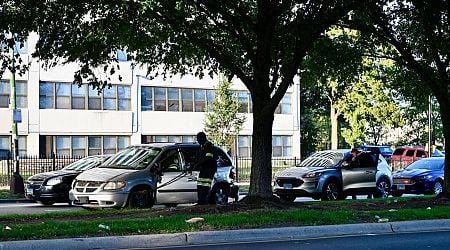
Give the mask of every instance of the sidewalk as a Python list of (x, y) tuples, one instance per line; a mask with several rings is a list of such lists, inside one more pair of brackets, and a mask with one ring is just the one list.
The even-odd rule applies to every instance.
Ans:
[(265, 240), (302, 239), (306, 239), (322, 237), (370, 234), (380, 234), (431, 231), (445, 231), (450, 230), (450, 219), (445, 219), (441, 220), (432, 220), (378, 223), (354, 224), (298, 227), (269, 228), (261, 229), (230, 230), (226, 231), (208, 231), (170, 234), (148, 235), (120, 236), (81, 238), (46, 240), (14, 241), (0, 242), (0, 249), (10, 250), (35, 249), (59, 249), (63, 250), (84, 249), (113, 249), (146, 248), (176, 246), (184, 246), (211, 243)]

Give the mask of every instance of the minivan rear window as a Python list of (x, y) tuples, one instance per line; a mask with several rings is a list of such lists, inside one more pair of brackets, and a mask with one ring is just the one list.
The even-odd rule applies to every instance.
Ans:
[(402, 155), (404, 151), (404, 149), (400, 148), (398, 149), (396, 149), (393, 153), (393, 155)]
[(410, 156), (408, 157), (414, 156), (414, 151), (416, 150), (408, 150), (405, 155), (406, 156)]

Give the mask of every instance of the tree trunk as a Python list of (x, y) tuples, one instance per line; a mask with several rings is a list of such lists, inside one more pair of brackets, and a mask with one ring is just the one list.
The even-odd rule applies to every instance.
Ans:
[(330, 112), (331, 130), (331, 149), (338, 149), (338, 118), (339, 114), (337, 110), (334, 108), (332, 104), (330, 106)]
[(256, 108), (257, 104), (254, 102), (253, 125), (252, 148), (252, 157), (250, 185), (248, 196), (264, 198), (269, 198), (273, 196), (272, 187), (272, 166), (271, 162), (272, 154), (272, 127), (275, 114), (262, 110), (262, 108)]
[(443, 100), (439, 100), (439, 96), (438, 99), (440, 105), (441, 117), (443, 125), (444, 135), (445, 140), (444, 144), (445, 148), (445, 156), (444, 177), (444, 181), (443, 196), (446, 197), (450, 198), (450, 112), (449, 105), (448, 101)]

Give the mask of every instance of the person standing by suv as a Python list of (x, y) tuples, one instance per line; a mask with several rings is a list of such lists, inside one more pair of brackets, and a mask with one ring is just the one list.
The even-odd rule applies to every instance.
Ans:
[(201, 146), (199, 152), (199, 161), (195, 165), (193, 170), (199, 170), (199, 177), (197, 181), (197, 185), (198, 205), (204, 205), (208, 203), (208, 194), (210, 190), (213, 178), (217, 170), (217, 163), (214, 154), (214, 149), (213, 145), (207, 138), (205, 132), (200, 132), (196, 135), (197, 141)]

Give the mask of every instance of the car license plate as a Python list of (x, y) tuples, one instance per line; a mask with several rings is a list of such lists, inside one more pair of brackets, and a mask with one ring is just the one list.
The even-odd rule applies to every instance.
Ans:
[(398, 190), (405, 190), (405, 185), (403, 184), (398, 184), (397, 187)]
[(33, 188), (27, 188), (26, 190), (27, 194), (29, 194), (33, 195), (33, 191), (34, 192)]
[(78, 199), (79, 203), (85, 204), (90, 202), (89, 201), (88, 197), (78, 197)]
[(292, 184), (290, 183), (284, 183), (283, 186), (284, 189), (292, 189)]

